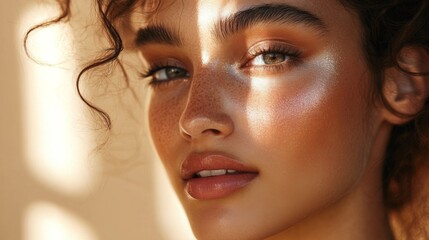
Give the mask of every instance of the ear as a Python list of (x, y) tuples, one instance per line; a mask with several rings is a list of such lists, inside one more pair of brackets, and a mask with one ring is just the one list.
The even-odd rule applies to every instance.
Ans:
[(399, 54), (398, 61), (399, 66), (391, 67), (385, 70), (384, 75), (384, 80), (383, 93), (388, 104), (396, 111), (401, 114), (399, 115), (394, 113), (385, 107), (383, 110), (383, 115), (386, 121), (396, 125), (403, 124), (412, 119), (412, 116), (416, 115), (424, 106), (429, 94), (429, 53), (425, 48), (417, 46), (411, 46), (409, 47), (404, 47)]

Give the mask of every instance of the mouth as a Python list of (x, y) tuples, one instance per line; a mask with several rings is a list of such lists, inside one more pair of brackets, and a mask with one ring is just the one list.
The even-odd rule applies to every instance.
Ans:
[(182, 178), (185, 183), (185, 190), (190, 197), (200, 200), (207, 200), (227, 197), (228, 196), (240, 190), (249, 184), (258, 174), (257, 170), (223, 154), (216, 154), (207, 153), (203, 154), (192, 154), (182, 163), (181, 174)]
[(204, 170), (196, 173), (193, 177), (193, 178), (197, 178), (214, 177), (216, 176), (231, 175), (244, 173), (235, 170), (229, 169), (219, 169), (217, 170)]

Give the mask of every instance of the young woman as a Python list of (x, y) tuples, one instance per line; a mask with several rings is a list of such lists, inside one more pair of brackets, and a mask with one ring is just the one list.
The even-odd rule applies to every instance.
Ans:
[[(420, 239), (429, 237), (426, 216), (428, 212), (422, 181), (428, 177), (426, 163), (429, 159), (429, 2), (425, 0), (372, 1), (336, 0), (317, 1), (311, 0), (202, 0), (118, 1), (98, 0), (100, 18), (114, 47), (110, 55), (93, 63), (83, 70), (82, 74), (96, 67), (116, 60), (123, 47), (122, 40), (132, 38), (140, 55), (143, 78), (151, 87), (148, 117), (153, 143), (188, 216), (195, 236), (199, 239)], [(70, 1), (62, 2), (64, 13), (57, 21), (68, 18)], [(104, 116), (109, 126), (108, 114), (91, 105)]]

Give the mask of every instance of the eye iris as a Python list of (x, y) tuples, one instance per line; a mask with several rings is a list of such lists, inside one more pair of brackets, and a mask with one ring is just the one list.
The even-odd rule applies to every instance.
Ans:
[(185, 77), (187, 77), (187, 74), (185, 70), (178, 68), (168, 68), (164, 71), (166, 71), (166, 74), (167, 78), (172, 79), (180, 78)]
[(285, 61), (286, 60), (286, 56), (284, 54), (278, 53), (268, 53), (263, 55), (263, 62), (266, 64), (277, 64)]

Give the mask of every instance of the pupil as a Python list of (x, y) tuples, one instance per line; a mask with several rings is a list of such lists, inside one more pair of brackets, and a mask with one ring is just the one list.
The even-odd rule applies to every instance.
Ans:
[(286, 56), (284, 54), (278, 53), (267, 53), (269, 54), (264, 54), (263, 59), (265, 64), (275, 64), (280, 63), (286, 60)]

